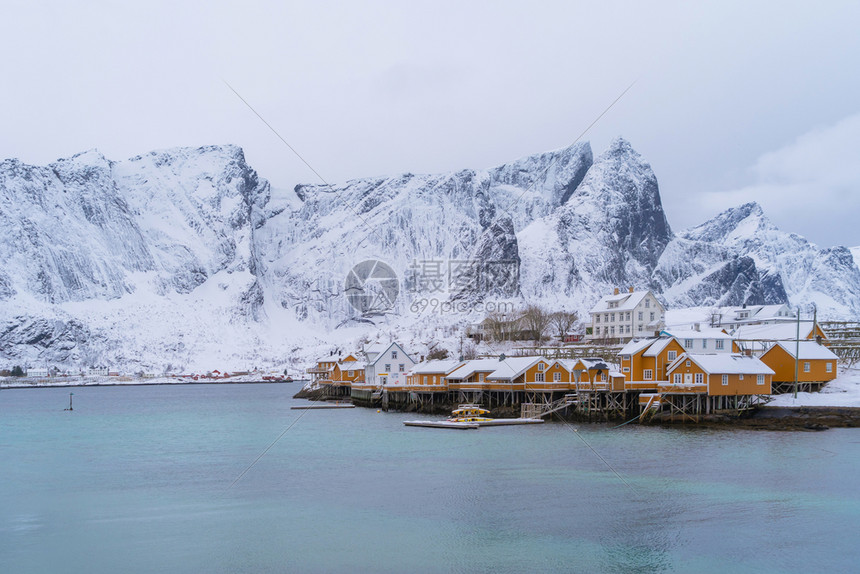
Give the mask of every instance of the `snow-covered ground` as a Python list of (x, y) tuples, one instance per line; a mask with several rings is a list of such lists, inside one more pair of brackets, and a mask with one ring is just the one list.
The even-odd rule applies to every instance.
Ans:
[[(255, 372), (245, 375), (225, 377), (211, 377), (199, 376), (196, 380), (191, 376), (161, 376), (153, 378), (146, 378), (119, 376), (91, 376), (83, 377), (77, 376), (42, 378), (0, 377), (0, 389), (19, 388), (48, 387), (110, 386), (117, 385), (153, 385), (176, 384), (252, 383), (265, 382), (287, 382), (275, 380), (267, 381), (262, 378), (278, 376), (280, 373)], [(305, 382), (298, 380), (294, 381), (300, 383)]]
[(819, 393), (798, 393), (797, 398), (791, 393), (776, 396), (767, 406), (774, 406), (790, 407), (801, 406), (825, 406), (860, 407), (860, 367), (846, 368), (839, 366), (837, 378), (829, 383)]

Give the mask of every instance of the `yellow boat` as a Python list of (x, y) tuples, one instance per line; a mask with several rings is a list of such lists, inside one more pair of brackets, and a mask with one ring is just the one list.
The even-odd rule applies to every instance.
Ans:
[(493, 421), (494, 419), (487, 417), (490, 411), (482, 408), (478, 405), (470, 404), (461, 405), (452, 412), (452, 416), (447, 419), (448, 422), (458, 422), (467, 423), (476, 422), (476, 423)]

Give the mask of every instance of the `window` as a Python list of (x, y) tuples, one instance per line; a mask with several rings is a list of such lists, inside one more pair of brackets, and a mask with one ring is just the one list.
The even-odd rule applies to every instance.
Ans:
[(691, 339), (685, 339), (684, 342), (684, 348), (687, 349), (691, 349), (693, 346), (693, 340)]
[(674, 361), (677, 357), (677, 353), (675, 350), (671, 350), (667, 352), (667, 360), (670, 361)]
[(728, 385), (729, 377), (727, 374), (723, 374), (725, 375), (722, 375), (722, 384), (723, 386), (727, 386)]
[(483, 373), (479, 373), (478, 378), (478, 382), (479, 382), (483, 383), (485, 380), (485, 374)]
[(392, 359), (397, 359), (397, 351), (392, 351), (391, 356)]
[(685, 365), (686, 367), (690, 367), (691, 365), (691, 361), (689, 360), (687, 360)]
[(437, 380), (437, 378), (435, 374), (432, 378), (432, 383), (435, 384), (436, 384)]
[(630, 367), (623, 367), (623, 372), (625, 373), (629, 373), (630, 371)]
[(385, 372), (387, 373), (391, 371), (391, 364), (385, 364)]
[(638, 326), (638, 331), (642, 332), (641, 331), (643, 330), (643, 326), (644, 325), (640, 324)]
[(404, 372), (405, 370), (405, 364), (399, 364), (398, 367), (400, 372)]
[(600, 323), (600, 316), (599, 314), (595, 314), (595, 321), (596, 323)]
[(655, 316), (654, 312), (651, 312), (650, 315), (650, 319), (648, 320), (653, 321), (655, 317)]
[(545, 370), (545, 365), (542, 363), (538, 363), (537, 368), (538, 366), (538, 371), (542, 371), (541, 372)]
[(630, 355), (623, 355), (622, 357), (622, 361), (629, 361), (631, 357)]
[(595, 327), (595, 335), (599, 335), (600, 333), (600, 327)]
[(704, 383), (703, 373), (696, 373), (695, 376), (695, 383), (699, 385), (700, 385)]
[(673, 378), (674, 384), (678, 385), (682, 383), (682, 375), (679, 373), (674, 373)]
[(643, 379), (647, 381), (648, 381), (652, 380), (653, 376), (653, 371), (650, 369), (645, 369), (643, 372)]
[(606, 313), (604, 315), (604, 320), (605, 322), (609, 322), (609, 315), (610, 314)]
[(648, 308), (650, 307), (650, 299), (645, 298), (645, 307)]
[(826, 372), (830, 373), (831, 371), (832, 373), (832, 364), (833, 363), (830, 362), (826, 363)]
[(804, 361), (804, 365), (803, 369), (805, 373), (811, 372), (810, 371), (810, 362), (806, 361), (805, 363)]
[(702, 342), (702, 349), (707, 349), (707, 339), (703, 339)]
[(540, 372), (535, 374), (535, 382), (545, 382), (545, 374), (542, 372)]
[(354, 376), (354, 372), (353, 370), (349, 370), (348, 373), (348, 377), (352, 377)]
[(643, 320), (643, 312), (639, 311), (641, 312), (638, 312), (638, 320), (641, 321)]
[(607, 376), (605, 372), (602, 372), (600, 378), (602, 382), (606, 382), (607, 378)]
[(381, 383), (382, 385), (386, 385), (387, 383), (387, 378), (385, 377), (381, 377)]
[(631, 314), (632, 313), (628, 312), (626, 314), (626, 319), (627, 321), (631, 320)]
[(561, 382), (561, 373), (559, 372), (555, 372), (553, 375), (553, 381), (556, 382)]
[(759, 374), (758, 376), (757, 374), (757, 385), (764, 385), (765, 383), (765, 377), (763, 374)]
[(426, 376), (423, 376), (423, 383), (426, 385), (428, 382), (428, 376), (424, 375)]
[(744, 376), (742, 373), (738, 375), (739, 380), (744, 380)]
[(615, 327), (614, 325), (610, 327), (610, 331), (613, 336), (615, 333)]
[(715, 348), (718, 350), (723, 350), (724, 346), (724, 341), (722, 340), (716, 340), (715, 344)]

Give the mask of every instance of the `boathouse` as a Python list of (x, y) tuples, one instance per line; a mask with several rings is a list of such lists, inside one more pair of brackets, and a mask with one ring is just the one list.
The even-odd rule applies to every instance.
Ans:
[(795, 379), (798, 383), (796, 390), (813, 392), (819, 391), (824, 384), (836, 378), (837, 374), (837, 356), (827, 348), (814, 341), (805, 340), (799, 342), (783, 341), (773, 344), (761, 357), (761, 361), (775, 372), (773, 379), (773, 394), (792, 392), (795, 388)]

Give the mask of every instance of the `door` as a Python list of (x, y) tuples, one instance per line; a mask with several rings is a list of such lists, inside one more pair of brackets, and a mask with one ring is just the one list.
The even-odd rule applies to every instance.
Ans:
[(687, 384), (691, 384), (693, 381), (693, 374), (691, 373), (685, 373), (684, 376), (684, 383)]

